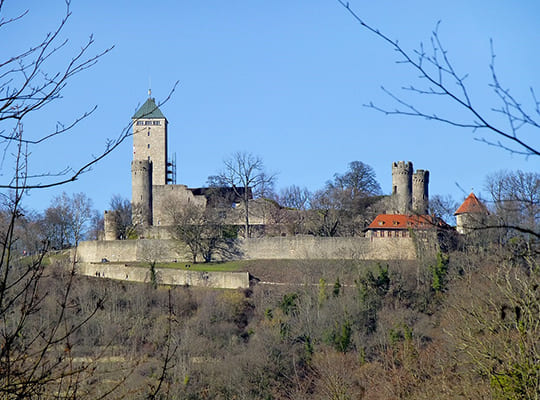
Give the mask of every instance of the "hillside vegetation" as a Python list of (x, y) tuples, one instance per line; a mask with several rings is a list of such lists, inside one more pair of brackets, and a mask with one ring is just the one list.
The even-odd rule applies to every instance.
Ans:
[[(540, 394), (540, 272), (535, 253), (515, 243), (487, 251), (475, 248), (415, 262), (305, 261), (251, 261), (240, 264), (260, 281), (248, 290), (212, 290), (183, 287), (170, 288), (76, 276), (68, 298), (68, 324), (80, 324), (68, 341), (50, 350), (69, 354), (70, 366), (81, 367), (76, 384), (78, 397), (104, 395), (111, 389), (113, 396), (144, 397), (150, 392), (161, 398), (186, 399), (535, 399)], [(63, 265), (52, 263), (39, 289), (48, 293), (25, 332), (38, 331), (45, 315), (52, 319), (59, 311), (57, 306), (69, 277)], [(44, 394), (60, 386), (52, 380), (44, 384)]]

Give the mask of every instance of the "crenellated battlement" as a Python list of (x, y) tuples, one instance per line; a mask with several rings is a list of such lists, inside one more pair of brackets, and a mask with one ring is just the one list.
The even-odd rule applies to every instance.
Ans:
[(393, 162), (392, 165), (392, 174), (403, 174), (407, 175), (412, 173), (413, 171), (413, 163), (410, 161), (407, 162), (403, 161), (399, 161), (397, 162)]
[(429, 181), (429, 171), (421, 169), (420, 169), (413, 173), (412, 179), (413, 177), (413, 182), (420, 182)]
[(428, 214), (428, 196), (429, 170), (418, 169), (415, 173), (412, 161), (399, 161), (392, 163), (392, 194), (394, 198), (394, 212), (401, 214), (409, 214), (411, 213)]

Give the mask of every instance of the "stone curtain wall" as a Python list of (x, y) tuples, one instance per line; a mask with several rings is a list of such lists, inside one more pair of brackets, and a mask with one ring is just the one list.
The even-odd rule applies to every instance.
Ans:
[(206, 206), (206, 198), (201, 195), (196, 196), (184, 185), (154, 185), (152, 188), (153, 214), (153, 225), (156, 227), (172, 225), (170, 210), (171, 207), (176, 207), (180, 208), (187, 204), (191, 204), (205, 208)]
[(355, 237), (321, 237), (297, 236), (295, 237), (270, 237), (245, 239), (240, 241), (240, 247), (245, 259), (348, 259), (371, 260), (391, 260), (396, 259), (411, 260), (417, 258), (413, 238), (377, 238)]
[[(204, 272), (173, 269), (156, 268), (156, 278), (158, 284), (169, 285), (184, 285), (202, 287), (230, 289), (245, 288), (249, 288), (249, 273), (245, 272)], [(150, 273), (150, 268), (122, 266), (105, 263), (83, 263), (77, 265), (77, 274), (119, 280), (147, 283), (151, 282)]]
[(95, 263), (100, 262), (104, 259), (111, 262), (131, 262), (142, 261), (171, 262), (175, 260), (188, 260), (188, 254), (187, 247), (179, 242), (172, 240), (142, 239), (138, 240), (97, 241), (91, 241), (81, 242), (77, 249), (77, 261), (85, 263)]
[[(349, 259), (372, 260), (392, 260), (396, 259), (407, 260), (415, 259), (417, 255), (413, 238), (386, 238), (344, 237), (334, 238), (303, 236), (293, 237), (275, 237), (255, 238), (239, 240), (239, 258), (246, 259)], [(143, 261), (170, 262), (176, 260), (182, 262), (189, 262), (191, 258), (186, 246), (177, 241), (171, 240), (143, 239), (139, 240), (109, 241), (93, 241), (80, 243), (77, 252), (77, 261), (85, 263), (100, 263), (104, 258), (111, 262), (132, 262)]]

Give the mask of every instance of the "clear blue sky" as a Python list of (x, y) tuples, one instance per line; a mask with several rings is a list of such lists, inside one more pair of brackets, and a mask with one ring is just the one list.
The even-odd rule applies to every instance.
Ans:
[[(60, 99), (24, 122), (24, 133), (30, 136), (53, 130), (57, 121), (65, 123), (96, 104), (99, 109), (68, 136), (33, 151), (29, 161), (30, 171), (55, 171), (80, 164), (103, 149), (106, 139), (117, 136), (139, 105), (145, 101), (149, 85), (155, 98), (164, 98), (178, 79), (179, 85), (171, 100), (161, 108), (169, 122), (169, 151), (176, 154), (179, 183), (198, 188), (220, 169), (224, 158), (236, 151), (248, 151), (262, 157), (268, 170), (279, 174), (276, 189), (293, 184), (316, 191), (337, 172), (342, 174), (350, 161), (359, 160), (372, 166), (385, 193), (391, 190), (391, 161), (412, 160), (415, 167), (431, 171), (430, 194), (450, 194), (459, 202), (466, 195), (456, 186), (482, 194), (485, 176), (500, 169), (540, 170), (540, 159), (517, 156), (474, 140), (484, 134), (408, 117), (388, 117), (362, 105), (371, 101), (381, 105), (393, 105), (380, 89), (381, 85), (394, 90), (410, 83), (415, 76), (406, 66), (395, 64), (396, 53), (379, 39), (360, 27), (335, 0), (261, 1), (232, 0), (182, 1), (73, 0), (72, 16), (62, 35), (70, 40), (67, 48), (47, 66), (52, 70), (82, 45), (91, 33), (95, 38), (94, 53), (114, 44), (115, 48), (95, 66), (72, 79)], [(441, 19), (440, 34), (458, 70), (467, 73), (473, 99), (484, 112), (498, 105), (489, 85), (489, 39), (493, 37), (500, 81), (526, 104), (530, 104), (529, 86), (540, 92), (540, 28), (540, 2), (533, 0), (516, 1), (458, 0), (366, 1), (350, 0), (350, 5), (368, 22), (410, 49), (428, 40), (433, 27)], [(97, 209), (105, 210), (112, 195), (131, 196), (130, 167), (132, 143), (130, 139), (76, 182), (60, 188), (29, 192), (25, 205), (42, 211), (60, 191), (88, 193)], [(1, 15), (7, 17), (29, 8), (29, 16), (0, 32), (0, 55), (2, 60), (34, 43), (58, 23), (65, 9), (63, 0), (37, 1), (7, 0)], [(526, 133), (525, 139), (539, 146), (539, 131)], [(3, 177), (9, 176), (10, 166), (5, 160), (2, 167)]]

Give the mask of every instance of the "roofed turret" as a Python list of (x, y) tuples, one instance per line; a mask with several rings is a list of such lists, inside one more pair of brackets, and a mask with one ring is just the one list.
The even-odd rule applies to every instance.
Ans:
[(486, 219), (489, 213), (485, 205), (472, 193), (471, 193), (456, 211), (454, 214), (456, 217), (456, 230), (461, 234), (467, 234), (486, 225)]
[(488, 215), (488, 211), (484, 204), (480, 202), (480, 200), (471, 192), (469, 196), (465, 200), (459, 208), (455, 211), (454, 215), (458, 215), (468, 213), (476, 213)]

